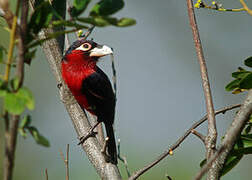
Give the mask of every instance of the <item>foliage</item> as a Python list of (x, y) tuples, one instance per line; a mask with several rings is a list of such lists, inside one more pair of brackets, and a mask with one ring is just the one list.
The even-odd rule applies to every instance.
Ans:
[[(120, 27), (125, 27), (137, 24), (135, 20), (131, 18), (119, 18), (111, 17), (111, 15), (122, 9), (124, 6), (123, 0), (102, 0), (94, 5), (90, 12), (88, 17), (80, 17), (81, 13), (85, 12), (91, 0), (74, 0), (73, 6), (69, 8), (69, 10), (71, 17), (69, 20), (66, 20), (61, 17), (51, 5), (48, 1), (42, 1), (38, 4), (36, 9), (33, 13), (28, 24), (28, 35), (27, 33), (28, 38), (27, 43), (30, 48), (38, 45), (49, 39), (54, 38), (60, 35), (73, 32), (83, 28), (86, 29), (88, 28), (88, 24), (94, 25), (100, 27), (111, 26), (109, 25)], [(63, 27), (61, 26), (72, 28), (71, 30), (59, 32), (49, 35), (49, 38), (42, 40), (37, 40), (36, 37), (39, 31), (43, 28), (50, 27), (54, 28), (55, 27)], [(52, 16), (56, 16), (56, 20), (52, 20)]]
[[(238, 70), (238, 71), (232, 73), (232, 77), (236, 79), (230, 82), (230, 83), (226, 85), (225, 89), (228, 91), (232, 91), (233, 94), (235, 94), (246, 91), (247, 90), (252, 88), (252, 71), (248, 71), (243, 68), (239, 67)], [(252, 57), (248, 57), (244, 62), (245, 65), (251, 68), (252, 66)]]

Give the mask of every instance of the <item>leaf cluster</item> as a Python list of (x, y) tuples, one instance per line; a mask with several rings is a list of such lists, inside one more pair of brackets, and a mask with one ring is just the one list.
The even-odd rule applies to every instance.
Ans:
[[(232, 73), (232, 77), (236, 79), (230, 82), (230, 83), (226, 85), (225, 89), (227, 90), (225, 91), (232, 91), (233, 94), (236, 94), (247, 90), (252, 88), (252, 71), (245, 70), (244, 68), (239, 67), (237, 71)], [(252, 68), (252, 57), (248, 57), (244, 62), (245, 65), (251, 68)]]
[[(95, 4), (91, 9), (89, 13), (88, 17), (79, 17), (87, 8), (91, 0), (73, 0), (73, 6), (68, 9), (70, 14), (71, 18), (67, 20), (61, 17), (49, 2), (41, 0), (37, 5), (35, 11), (33, 12), (28, 24), (27, 41), (28, 47), (34, 47), (40, 44), (49, 39), (54, 38), (60, 35), (73, 32), (82, 29), (87, 29), (89, 25), (94, 25), (100, 27), (111, 26), (109, 25), (120, 27), (125, 27), (137, 24), (134, 19), (125, 17), (121, 18), (112, 17), (112, 15), (120, 10), (124, 7), (124, 0), (102, 0)], [(41, 40), (37, 40), (37, 36), (41, 29), (46, 27), (56, 28), (60, 27), (64, 27), (71, 28), (70, 30), (61, 31), (48, 35), (48, 38)], [(55, 17), (53, 20), (53, 16)]]
[(34, 98), (30, 90), (26, 87), (17, 88), (19, 83), (18, 78), (14, 78), (8, 83), (6, 83), (2, 80), (0, 80), (0, 97), (2, 97), (4, 101), (4, 110), (10, 113), (15, 115), (19, 115), (23, 113), (24, 112), (26, 108), (30, 110), (33, 110), (35, 106), (35, 103)]

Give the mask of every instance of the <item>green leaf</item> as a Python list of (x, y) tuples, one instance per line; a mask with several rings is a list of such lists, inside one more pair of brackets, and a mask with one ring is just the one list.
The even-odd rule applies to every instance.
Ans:
[(225, 175), (227, 173), (238, 164), (238, 162), (242, 159), (243, 155), (243, 153), (235, 153), (235, 151), (239, 150), (237, 149), (242, 149), (244, 148), (244, 144), (241, 138), (241, 137), (240, 135), (237, 139), (232, 151), (231, 152), (227, 157), (225, 161), (224, 165), (220, 173), (221, 176)]
[(25, 109), (26, 106), (29, 110), (33, 110), (35, 105), (34, 99), (31, 92), (26, 88), (25, 87), (21, 87), (16, 93), (6, 93), (5, 98), (5, 109), (9, 112), (13, 114), (18, 115), (22, 113)]
[(58, 27), (65, 26), (70, 27), (83, 28), (83, 25), (79, 24), (78, 24), (75, 22), (71, 20), (68, 21), (64, 20), (57, 20), (52, 22), (53, 27)]
[(12, 79), (11, 79), (10, 83), (13, 90), (16, 91), (18, 89), (19, 83), (19, 79), (20, 78), (16, 77)]
[(123, 0), (102, 0), (100, 1), (96, 4), (94, 6), (91, 10), (90, 15), (93, 16), (106, 16), (111, 15), (115, 13), (124, 7), (124, 3)]
[(236, 166), (242, 158), (244, 156), (240, 155), (242, 156), (228, 156), (226, 161), (225, 162), (224, 166), (221, 171), (220, 173), (221, 175), (222, 176), (229, 172), (232, 168)]
[(240, 88), (243, 89), (251, 89), (252, 87), (252, 73), (249, 74), (241, 80), (240, 84)]
[(37, 129), (38, 128), (36, 128), (32, 126), (31, 126), (27, 128), (33, 137), (37, 144), (39, 144), (46, 147), (50, 147), (50, 143), (49, 142), (45, 137), (41, 135)]
[(124, 27), (131, 26), (136, 24), (136, 20), (135, 20), (131, 18), (121, 18), (117, 23), (116, 27), (117, 26), (120, 27)]
[(25, 129), (19, 128), (18, 130), (21, 136), (25, 138), (27, 137), (27, 131), (26, 133)]
[(21, 97), (25, 100), (25, 104), (26, 106), (29, 110), (33, 110), (35, 107), (35, 103), (34, 98), (31, 92), (28, 88), (24, 87), (22, 87), (22, 89), (21, 87), (17, 93), (17, 95)]
[(25, 139), (27, 137), (27, 133), (25, 129), (29, 128), (29, 126), (31, 123), (31, 116), (29, 115), (25, 115), (20, 124), (19, 131), (20, 135), (24, 137)]
[(202, 160), (200, 163), (200, 167), (203, 167), (206, 163), (206, 159)]
[(22, 97), (18, 95), (16, 94), (18, 93), (6, 93), (4, 101), (4, 106), (6, 110), (12, 114), (18, 115), (22, 113), (25, 110), (26, 100)]
[(100, 17), (94, 17), (96, 18), (92, 17), (88, 17), (86, 18), (78, 18), (79, 21), (90, 24), (100, 27), (103, 27), (109, 25), (109, 24), (104, 18)]
[(0, 79), (0, 85), (1, 89), (2, 87), (5, 83), (3, 79)]
[(70, 8), (70, 13), (72, 17), (76, 17), (78, 16), (85, 11), (87, 7), (91, 0), (74, 0), (73, 5), (74, 6)]
[(244, 64), (249, 67), (252, 67), (252, 56), (248, 58), (244, 61)]
[(34, 50), (26, 52), (25, 55), (25, 63), (29, 65), (30, 65), (31, 61), (35, 56), (36, 52), (37, 49), (34, 49)]
[(252, 134), (244, 134), (240, 136), (242, 137), (241, 138), (244, 144), (245, 149), (246, 148), (248, 148), (252, 147)]
[(245, 133), (248, 134), (251, 130), (251, 125), (248, 125), (245, 129)]
[(34, 33), (35, 35), (43, 28), (47, 27), (52, 19), (53, 15), (53, 10), (49, 2), (47, 1), (45, 2), (43, 2), (35, 8), (35, 11), (34, 11), (28, 24), (28, 31)]
[(226, 85), (225, 89), (227, 90), (225, 91), (231, 91), (235, 89), (236, 88), (238, 88), (241, 80), (240, 79), (236, 79), (230, 82), (230, 83)]
[(118, 20), (118, 19), (113, 17), (109, 17), (95, 16), (96, 17), (81, 18), (77, 18), (78, 21), (86, 23), (96, 25), (94, 26), (102, 27), (110, 25), (112, 25), (120, 27), (124, 27), (132, 25), (133, 25), (137, 22), (133, 19), (127, 18), (122, 18)]
[(7, 93), (7, 91), (3, 89), (0, 89), (0, 97), (5, 97)]
[(20, 124), (20, 128), (24, 129), (25, 128), (29, 126), (31, 122), (31, 116), (30, 115), (26, 115), (26, 117), (25, 115)]
[(232, 75), (232, 77), (236, 78), (240, 78), (241, 79), (245, 77), (252, 72), (248, 71), (236, 71), (238, 72), (233, 72)]
[(4, 53), (5, 52), (4, 47), (0, 46), (0, 63), (4, 62), (3, 61)]

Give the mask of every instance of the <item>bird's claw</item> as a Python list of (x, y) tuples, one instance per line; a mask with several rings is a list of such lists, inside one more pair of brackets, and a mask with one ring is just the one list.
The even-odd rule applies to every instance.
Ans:
[(85, 136), (80, 137), (79, 141), (80, 140), (81, 141), (77, 144), (79, 145), (84, 143), (89, 137), (93, 137), (97, 134), (99, 133), (97, 132), (91, 131)]

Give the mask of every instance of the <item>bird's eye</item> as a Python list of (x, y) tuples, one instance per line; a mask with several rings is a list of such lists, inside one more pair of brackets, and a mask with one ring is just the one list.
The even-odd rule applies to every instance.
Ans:
[(92, 48), (91, 44), (87, 43), (84, 43), (82, 46), (85, 51), (87, 51), (91, 49)]

